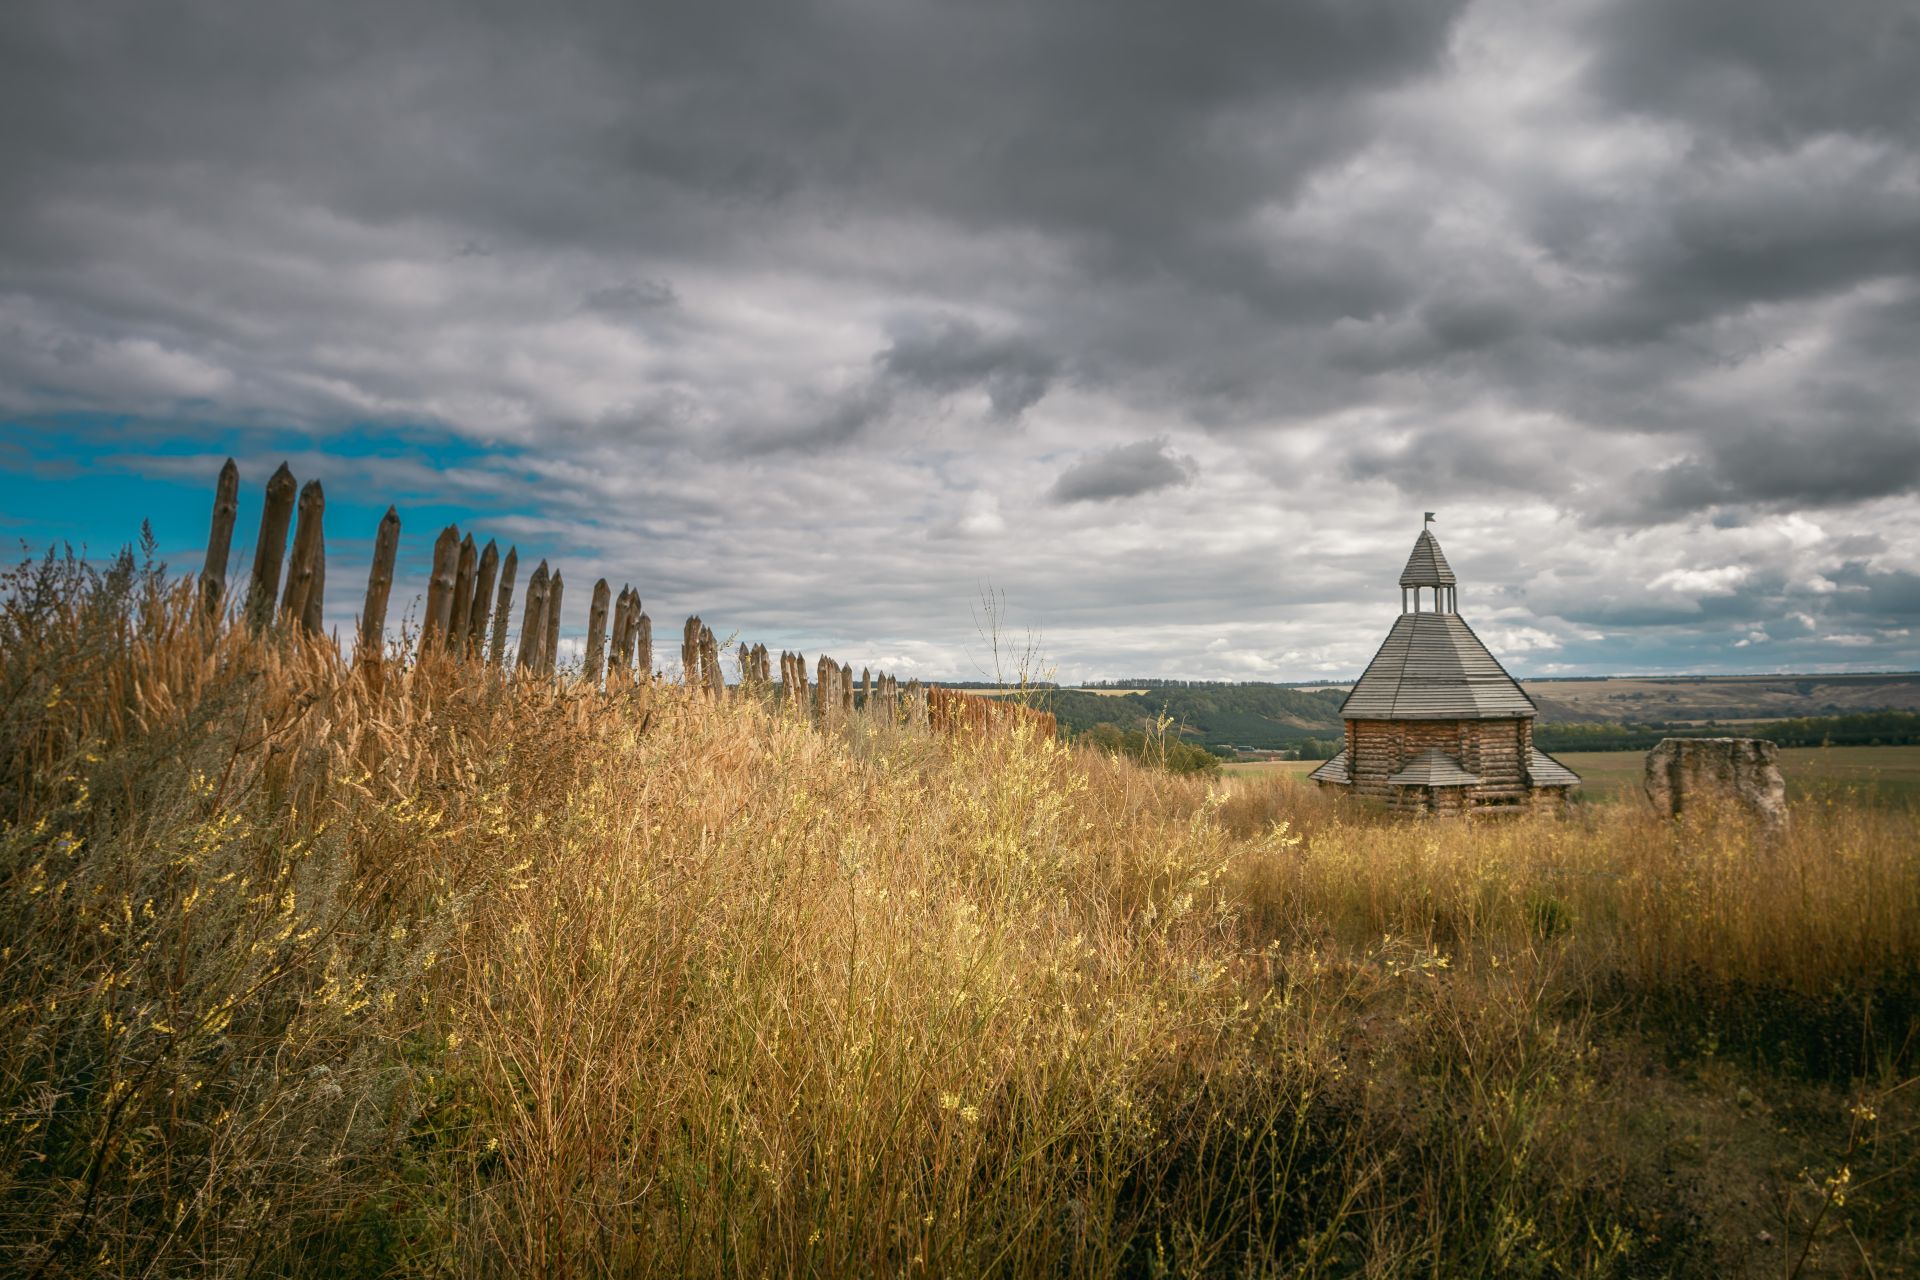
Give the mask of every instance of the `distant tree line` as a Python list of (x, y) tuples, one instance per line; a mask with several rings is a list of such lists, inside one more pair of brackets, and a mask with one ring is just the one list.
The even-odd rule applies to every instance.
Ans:
[(1174, 773), (1214, 772), (1220, 768), (1222, 758), (1205, 748), (1170, 734), (1159, 734), (1137, 729), (1125, 729), (1110, 723), (1097, 724), (1077, 737), (1078, 742), (1148, 764), (1163, 767)]

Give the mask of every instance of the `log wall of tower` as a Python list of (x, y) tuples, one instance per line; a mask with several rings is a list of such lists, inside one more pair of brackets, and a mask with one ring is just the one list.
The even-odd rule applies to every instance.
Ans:
[[(1397, 809), (1456, 812), (1463, 808), (1502, 806), (1528, 807), (1534, 796), (1525, 771), (1532, 744), (1532, 722), (1528, 718), (1483, 720), (1348, 720), (1345, 725), (1352, 794), (1374, 797)], [(1482, 780), (1478, 785), (1464, 788), (1433, 788), (1432, 793), (1391, 785), (1388, 781), (1421, 752), (1438, 747)]]

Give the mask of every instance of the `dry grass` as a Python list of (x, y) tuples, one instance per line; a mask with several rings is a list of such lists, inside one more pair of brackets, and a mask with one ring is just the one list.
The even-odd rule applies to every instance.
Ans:
[(187, 594), (128, 562), (104, 576), (53, 561), (14, 577), (0, 624), (0, 877), (0, 1260), (18, 1274), (1638, 1275), (1839, 1274), (1916, 1266), (1914, 1088), (1920, 865), (1913, 816), (1838, 806), (1800, 811), (1790, 837), (1770, 846), (1731, 820), (1674, 827), (1619, 809), (1492, 826), (1391, 824), (1285, 785), (1189, 781), (1014, 733), (946, 742), (865, 727), (832, 739), (744, 699), (716, 705), (681, 690), (510, 684), (438, 665), (357, 678), (326, 648), (196, 628)]

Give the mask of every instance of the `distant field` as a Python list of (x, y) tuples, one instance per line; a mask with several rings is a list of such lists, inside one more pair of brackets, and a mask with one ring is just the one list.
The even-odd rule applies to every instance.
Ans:
[(1222, 766), (1222, 773), (1229, 776), (1255, 776), (1274, 773), (1303, 776), (1319, 766), (1323, 761), (1274, 760), (1227, 763)]
[[(1854, 788), (1875, 802), (1909, 804), (1920, 800), (1920, 747), (1912, 746), (1789, 748), (1780, 750), (1781, 767), (1788, 783), (1790, 797), (1796, 799)], [(1593, 800), (1619, 794), (1624, 789), (1639, 789), (1643, 772), (1643, 752), (1602, 752), (1598, 753), (1565, 753), (1556, 757), (1583, 777), (1582, 791)]]
[(1724, 722), (1780, 719), (1873, 710), (1920, 710), (1920, 677), (1905, 675), (1840, 675), (1621, 677), (1586, 680), (1522, 680), (1523, 687), (1540, 708), (1544, 719), (1561, 721), (1698, 722), (1713, 719)]
[[(1920, 746), (1787, 748), (1779, 752), (1791, 799), (1801, 799), (1854, 788), (1874, 803), (1903, 805), (1920, 803)], [(1580, 795), (1589, 800), (1611, 799), (1625, 791), (1637, 791), (1641, 783), (1645, 753), (1629, 751), (1562, 753), (1556, 757), (1583, 777)], [(1231, 776), (1252, 776), (1277, 773), (1301, 778), (1319, 765), (1318, 761), (1268, 761), (1225, 764), (1222, 772)]]

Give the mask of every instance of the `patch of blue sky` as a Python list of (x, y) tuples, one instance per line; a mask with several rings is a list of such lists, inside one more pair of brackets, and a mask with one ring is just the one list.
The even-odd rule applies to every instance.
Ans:
[(142, 520), (150, 521), (161, 556), (178, 570), (196, 569), (204, 549), (216, 476), (226, 456), (240, 464), (242, 481), (234, 544), (236, 566), (248, 558), (258, 525), (264, 482), (281, 461), (288, 461), (300, 483), (318, 478), (326, 489), (328, 546), (348, 562), (366, 559), (379, 521), (390, 503), (397, 507), (403, 523), (400, 573), (425, 572), (434, 536), (448, 522), (475, 528), (481, 538), (489, 521), (535, 514), (522, 499), (533, 487), (515, 482), (519, 453), (512, 448), (491, 448), (427, 425), (363, 423), (321, 434), (301, 430), (73, 413), (0, 421), (0, 537), (34, 555), (61, 543), (95, 556), (108, 555), (138, 539)]

